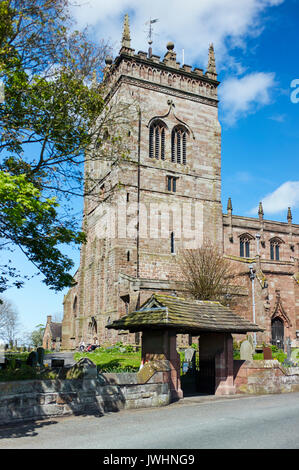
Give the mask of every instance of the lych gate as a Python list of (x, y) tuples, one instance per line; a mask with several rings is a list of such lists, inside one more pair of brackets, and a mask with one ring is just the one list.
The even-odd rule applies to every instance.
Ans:
[(142, 363), (158, 360), (169, 360), (170, 371), (165, 375), (165, 381), (169, 382), (173, 399), (183, 397), (180, 378), (180, 359), (176, 346), (176, 334), (189, 334), (193, 336), (199, 336), (199, 391), (219, 395), (235, 394), (235, 390), (233, 378), (233, 333), (245, 334), (249, 332), (264, 331), (258, 326), (240, 317), (218, 302), (187, 300), (177, 297), (167, 295), (153, 294), (138, 311), (133, 312), (105, 326), (109, 328), (128, 330), (132, 332), (142, 331)]

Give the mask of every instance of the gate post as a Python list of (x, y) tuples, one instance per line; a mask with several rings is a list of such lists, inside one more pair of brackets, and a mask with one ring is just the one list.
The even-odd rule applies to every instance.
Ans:
[(142, 332), (142, 359), (143, 363), (158, 359), (164, 359), (169, 361), (170, 371), (165, 373), (165, 380), (169, 385), (172, 399), (178, 399), (183, 398), (183, 393), (181, 388), (180, 373), (180, 357), (176, 349), (176, 332), (168, 330), (151, 330), (149, 329)]
[(216, 354), (215, 361), (215, 395), (228, 395), (235, 394), (235, 390), (233, 374), (233, 339), (231, 334), (226, 334), (226, 332), (223, 336), (223, 350)]
[(209, 333), (211, 332), (201, 334), (199, 340), (199, 362), (203, 359), (211, 357), (215, 357), (215, 386), (212, 392), (216, 395), (222, 395), (235, 394), (235, 387), (233, 381), (233, 341), (231, 333)]

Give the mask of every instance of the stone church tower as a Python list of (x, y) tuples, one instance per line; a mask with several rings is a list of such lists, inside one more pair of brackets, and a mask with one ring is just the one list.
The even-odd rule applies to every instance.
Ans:
[[(207, 71), (177, 62), (174, 44), (169, 41), (164, 58), (152, 54), (151, 47), (148, 53), (132, 49), (128, 15), (125, 16), (121, 50), (114, 61), (107, 56), (103, 80), (107, 90), (107, 106), (116, 107), (121, 103), (128, 103), (127, 111), (117, 113), (116, 128), (121, 131), (126, 151), (121, 152), (114, 158), (106, 158), (113, 154), (108, 142), (105, 147), (105, 136), (113, 135), (111, 128), (103, 129), (102, 159), (86, 159), (85, 171), (95, 177), (96, 184), (91, 197), (84, 200), (83, 228), (87, 235), (87, 243), (82, 246), (79, 268), (75, 276), (76, 284), (65, 297), (62, 330), (62, 349), (75, 349), (83, 338), (86, 343), (112, 344), (118, 341), (139, 343), (139, 336), (108, 329), (104, 326), (127, 313), (135, 310), (155, 292), (181, 295), (183, 288), (177, 257), (180, 248), (197, 248), (206, 238), (218, 246), (237, 264), (241, 288), (232, 308), (252, 321), (252, 295), (249, 265), (252, 264), (256, 278), (255, 287), (256, 324), (261, 318), (267, 341), (271, 339), (271, 315), (281, 316), (282, 320), (290, 325), (289, 335), (294, 341), (299, 327), (298, 265), (299, 227), (291, 224), (290, 214), (287, 224), (264, 221), (260, 210), (258, 219), (232, 216), (232, 205), (229, 201), (227, 214), (222, 214), (221, 195), (221, 130), (218, 118), (217, 77), (213, 45), (209, 47)], [(262, 263), (262, 257), (269, 258), (271, 243), (284, 244), (283, 250), (287, 260), (286, 265), (277, 260)], [(271, 272), (267, 288), (274, 291), (265, 293), (263, 266)], [(254, 242), (257, 231), (262, 234), (262, 245), (258, 254)], [(291, 297), (282, 292), (275, 293), (282, 279)]]
[[(105, 79), (108, 89), (107, 103), (116, 103), (122, 100), (133, 103), (131, 107), (135, 113), (125, 136), (129, 147), (129, 159), (120, 159), (116, 164), (106, 161), (94, 163), (100, 183), (97, 187), (98, 195), (103, 191), (103, 198), (86, 200), (84, 207), (84, 229), (87, 234), (87, 243), (82, 246), (80, 265), (75, 277), (77, 284), (65, 297), (62, 340), (64, 349), (74, 348), (82, 338), (91, 343), (97, 338), (100, 344), (116, 341), (126, 341), (126, 333), (111, 332), (104, 327), (107, 323), (136, 308), (155, 291), (174, 293), (180, 290), (180, 277), (177, 267), (176, 255), (180, 247), (197, 247), (205, 237), (222, 246), (221, 165), (221, 131), (218, 119), (217, 78), (213, 46), (210, 46), (207, 70), (194, 69), (177, 61), (174, 43), (168, 43), (164, 58), (145, 52), (136, 53), (131, 47), (129, 24), (126, 15), (121, 48), (118, 56), (113, 62), (108, 56), (106, 60)], [(112, 234), (107, 232), (107, 209), (115, 223)], [(87, 162), (85, 171), (92, 171), (88, 166), (94, 164)]]

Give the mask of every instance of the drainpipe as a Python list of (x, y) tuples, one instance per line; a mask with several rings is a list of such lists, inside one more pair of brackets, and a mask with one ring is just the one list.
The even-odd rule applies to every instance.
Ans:
[(138, 114), (139, 119), (138, 128), (138, 158), (137, 179), (137, 229), (136, 246), (137, 256), (136, 275), (137, 279), (139, 279), (140, 273), (140, 265), (139, 252), (140, 238), (139, 234), (140, 230), (140, 162), (141, 140), (141, 110), (139, 107)]
[[(252, 289), (252, 305), (253, 319), (253, 323), (255, 323), (255, 299), (254, 288), (254, 284), (255, 274), (253, 269), (253, 265), (251, 265), (249, 266), (250, 272), (250, 277)], [(254, 346), (256, 347), (257, 342), (256, 339), (256, 334), (255, 331), (253, 336), (254, 338)]]

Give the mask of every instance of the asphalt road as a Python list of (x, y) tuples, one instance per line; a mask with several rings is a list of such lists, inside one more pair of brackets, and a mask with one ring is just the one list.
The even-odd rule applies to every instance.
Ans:
[(89, 416), (54, 418), (50, 420), (11, 426), (0, 427), (0, 449), (299, 449), (299, 392), (288, 394), (230, 398), (206, 399), (188, 398), (167, 407), (150, 409), (128, 410), (107, 414), (102, 417)]

